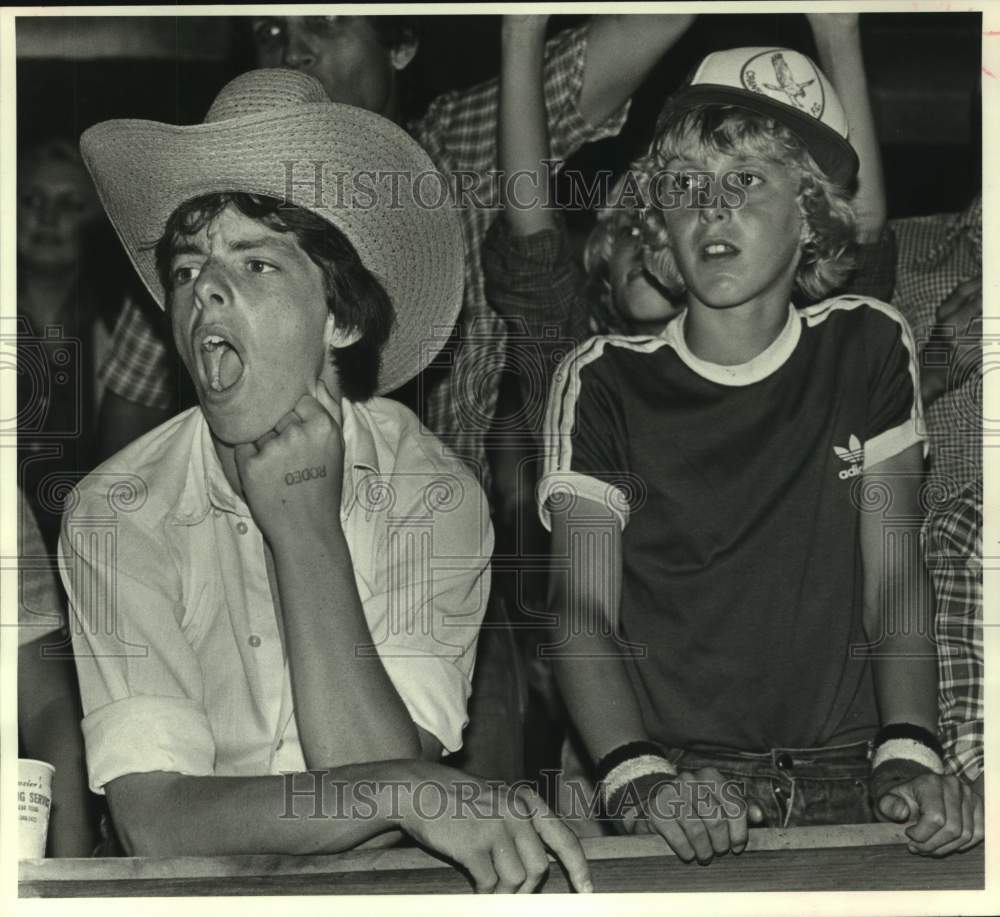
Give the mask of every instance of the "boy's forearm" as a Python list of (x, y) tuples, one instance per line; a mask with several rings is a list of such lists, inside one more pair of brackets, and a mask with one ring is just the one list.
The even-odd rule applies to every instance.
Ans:
[[(619, 638), (622, 548), (620, 524), (606, 506), (581, 498), (576, 509), (552, 514), (552, 557), (566, 559), (564, 575), (552, 575), (550, 601), (562, 628), (554, 637), (552, 655), (554, 672), (571, 719), (595, 763), (622, 744), (648, 739), (640, 708), (625, 667), (626, 654), (636, 651)], [(605, 542), (606, 548), (599, 560), (591, 556), (588, 545), (594, 537)]]
[(933, 589), (920, 556), (918, 530), (913, 526), (906, 537), (902, 530), (892, 542), (902, 550), (907, 546), (916, 555), (907, 559), (896, 555), (886, 544), (881, 587), (871, 600), (875, 605), (866, 616), (865, 626), (868, 639), (874, 646), (872, 661), (881, 724), (906, 722), (921, 726), (936, 735), (938, 718), (937, 695), (937, 648), (931, 636), (933, 632)]
[[(584, 743), (592, 760), (596, 762), (613, 750), (627, 743), (649, 739), (638, 704), (621, 658), (613, 656), (618, 650), (613, 640), (599, 636), (579, 637), (565, 646), (553, 661), (553, 667), (559, 688), (571, 720)], [(604, 658), (587, 658), (597, 655)]]
[(299, 735), (307, 768), (326, 768), (361, 762), (420, 756), (420, 745), (416, 728), (374, 648), (357, 588), (350, 553), (341, 530), (326, 543), (304, 539), (300, 544), (274, 547), (275, 572), (281, 603)]
[(933, 734), (937, 734), (938, 709), (937, 702), (938, 670), (934, 643), (920, 635), (889, 635), (875, 650), (873, 669), (880, 720), (883, 725), (891, 723), (908, 723), (922, 727)]
[(392, 799), (372, 781), (402, 784), (413, 779), (404, 762), (385, 762), (295, 774), (246, 777), (196, 777), (165, 773), (131, 774), (112, 781), (106, 789), (118, 834), (130, 856), (213, 856), (263, 853), (302, 854), (335, 853), (350, 849), (400, 826), (392, 816)]
[(923, 475), (922, 444), (917, 444), (865, 471), (864, 487), (891, 494), (892, 520), (890, 529), (883, 512), (869, 511), (860, 514), (860, 536), (864, 573), (864, 627), (872, 663), (881, 724), (908, 722), (937, 733), (937, 649), (932, 637), (934, 630), (934, 591), (923, 560), (920, 533), (923, 514), (920, 497)]
[[(502, 30), (501, 51), (499, 138), (498, 150), (503, 192), (504, 218), (514, 235), (528, 235), (555, 226), (552, 216), (545, 208), (548, 202), (548, 172), (542, 162), (551, 156), (543, 86), (544, 22), (524, 22), (518, 17), (505, 17)], [(521, 175), (513, 184), (510, 176)]]

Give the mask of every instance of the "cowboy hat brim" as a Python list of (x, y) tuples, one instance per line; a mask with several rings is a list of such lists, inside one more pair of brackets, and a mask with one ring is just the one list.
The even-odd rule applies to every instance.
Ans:
[(395, 326), (383, 350), (378, 393), (390, 392), (412, 379), (431, 361), (444, 344), (461, 308), (464, 278), (464, 252), (461, 227), (443, 177), (417, 143), (393, 122), (366, 110), (329, 102), (311, 102), (186, 127), (141, 120), (111, 120), (91, 127), (81, 137), (81, 150), (107, 213), (139, 275), (161, 308), (166, 300), (155, 266), (154, 248), (174, 210), (184, 202), (211, 192), (236, 191), (271, 196), (310, 210), (337, 227), (351, 241), (366, 268), (382, 283), (396, 310)]

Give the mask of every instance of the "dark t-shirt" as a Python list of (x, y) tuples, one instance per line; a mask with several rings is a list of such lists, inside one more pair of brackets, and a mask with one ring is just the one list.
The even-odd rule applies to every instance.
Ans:
[(913, 344), (908, 327), (896, 311), (874, 300), (844, 296), (789, 313), (788, 324), (766, 351), (745, 365), (726, 367), (700, 361), (685, 347), (683, 314), (656, 337), (597, 337), (582, 345), (556, 374), (547, 414), (546, 473), (540, 492), (541, 506), (557, 484), (617, 508), (622, 524), (623, 579), (619, 621), (623, 638), (646, 648), (646, 656), (625, 662), (651, 738), (673, 747), (724, 747), (752, 750), (823, 745), (869, 737), (878, 726), (869, 664), (850, 650), (865, 643), (862, 628), (862, 571), (859, 532), (862, 471), (903, 451), (922, 438)]

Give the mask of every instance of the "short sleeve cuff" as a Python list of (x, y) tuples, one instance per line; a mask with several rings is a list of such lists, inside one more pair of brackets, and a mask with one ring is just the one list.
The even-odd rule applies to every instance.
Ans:
[(106, 783), (126, 774), (160, 771), (195, 776), (208, 776), (214, 773), (215, 745), (208, 719), (203, 710), (189, 700), (167, 697), (135, 696), (113, 702), (90, 713), (82, 722), (91, 791), (103, 795)]
[(927, 437), (918, 432), (916, 425), (912, 419), (907, 419), (904, 423), (894, 428), (887, 430), (866, 442), (864, 446), (864, 470), (870, 470), (875, 466), (898, 455), (916, 443), (923, 443), (924, 458), (928, 453), (928, 444)]
[(543, 476), (538, 486), (537, 497), (540, 519), (547, 530), (551, 531), (551, 506), (570, 504), (580, 497), (607, 507), (612, 511), (624, 530), (628, 523), (630, 514), (628, 498), (624, 491), (615, 485), (578, 472), (553, 472)]
[(471, 691), (471, 682), (455, 664), (440, 656), (428, 654), (415, 655), (413, 646), (388, 646), (378, 648), (380, 660), (404, 703), (414, 723), (436, 737), (448, 753), (456, 752), (462, 747), (462, 731), (468, 721), (467, 704)]

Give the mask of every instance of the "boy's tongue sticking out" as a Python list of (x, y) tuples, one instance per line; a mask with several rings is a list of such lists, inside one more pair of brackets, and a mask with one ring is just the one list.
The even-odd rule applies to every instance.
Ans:
[(209, 335), (202, 344), (203, 360), (206, 374), (211, 388), (217, 392), (222, 392), (234, 386), (242, 377), (244, 368), (242, 360), (236, 350), (226, 341), (218, 335)]

